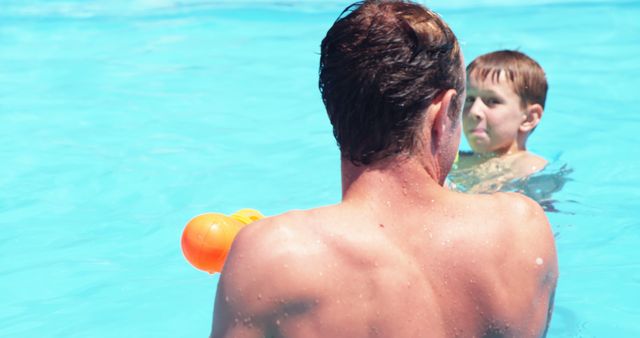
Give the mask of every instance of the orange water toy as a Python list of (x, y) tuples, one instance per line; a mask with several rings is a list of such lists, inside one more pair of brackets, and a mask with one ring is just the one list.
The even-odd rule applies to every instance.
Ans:
[(182, 235), (181, 244), (183, 253), (186, 259), (196, 268), (210, 273), (215, 273), (221, 271), (232, 243), (239, 230), (246, 225), (264, 217), (259, 211), (251, 209), (242, 209), (229, 216), (219, 213), (207, 213), (199, 215), (190, 220), (187, 224)]

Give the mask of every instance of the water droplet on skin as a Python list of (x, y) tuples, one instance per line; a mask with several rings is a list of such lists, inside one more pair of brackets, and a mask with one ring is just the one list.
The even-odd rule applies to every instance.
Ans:
[(281, 323), (279, 319), (277, 320), (276, 321), (276, 325), (279, 326), (280, 326)]
[(258, 300), (261, 300), (262, 299), (262, 295), (260, 294), (258, 294), (257, 297)]
[(225, 296), (225, 302), (229, 302), (229, 297), (227, 296)]
[(537, 265), (542, 265), (543, 263), (543, 259), (539, 257), (535, 259), (537, 260), (535, 261)]

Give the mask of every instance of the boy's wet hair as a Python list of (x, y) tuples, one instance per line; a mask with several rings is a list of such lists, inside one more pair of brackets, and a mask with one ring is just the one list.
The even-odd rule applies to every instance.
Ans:
[(497, 83), (499, 81), (501, 74), (504, 74), (507, 81), (511, 84), (514, 91), (521, 99), (521, 103), (523, 108), (530, 104), (540, 104), (544, 109), (548, 87), (545, 73), (541, 66), (534, 60), (522, 52), (511, 50), (501, 50), (482, 55), (473, 60), (467, 67), (467, 72), (468, 76), (480, 80), (484, 80), (490, 77), (492, 81)]
[(458, 41), (448, 25), (435, 13), (420, 5), (405, 1), (364, 1), (353, 4), (347, 8), (329, 30), (321, 45), (319, 88), (339, 146), (343, 157), (358, 165), (366, 165), (402, 153), (411, 153), (417, 146), (417, 134), (426, 109), (437, 96), (449, 89), (456, 89), (458, 96), (453, 99), (450, 113), (453, 119), (459, 118), (465, 83), (465, 79)]

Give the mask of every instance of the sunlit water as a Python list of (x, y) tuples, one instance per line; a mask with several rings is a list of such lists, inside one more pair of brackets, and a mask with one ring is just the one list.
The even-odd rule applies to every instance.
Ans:
[[(194, 215), (208, 211), (232, 212), (243, 207), (254, 207), (268, 214), (338, 202), (340, 195), (338, 154), (317, 88), (318, 43), (346, 2), (327, 1), (279, 2), (151, 1), (86, 1), (4, 0), (0, 5), (0, 318), (0, 337), (204, 337), (209, 331), (217, 277), (194, 270), (182, 258), (178, 242), (183, 225)], [(630, 1), (544, 1), (544, 5), (522, 6), (519, 1), (456, 1), (432, 1), (431, 6), (445, 17), (461, 40), (466, 59), (500, 48), (518, 48), (536, 58), (547, 71), (550, 89), (545, 115), (529, 143), (531, 150), (553, 161), (547, 175), (562, 175), (562, 186), (548, 195), (552, 208), (546, 208), (556, 234), (561, 273), (550, 337), (632, 337), (640, 335), (640, 251), (638, 131), (640, 127), (637, 90), (640, 76), (640, 4)], [(513, 190), (536, 186), (526, 183)]]

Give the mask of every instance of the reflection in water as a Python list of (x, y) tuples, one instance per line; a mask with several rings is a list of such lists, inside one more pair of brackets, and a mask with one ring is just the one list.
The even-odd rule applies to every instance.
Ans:
[(553, 199), (553, 194), (560, 191), (566, 183), (571, 180), (569, 176), (573, 171), (566, 163), (555, 161), (548, 165), (541, 171), (527, 177), (509, 180), (500, 179), (508, 176), (508, 170), (494, 170), (492, 175), (485, 174), (481, 177), (473, 172), (466, 170), (453, 170), (448, 178), (451, 183), (450, 185), (456, 190), (464, 192), (483, 193), (491, 193), (500, 191), (507, 192), (516, 192), (521, 193), (535, 200), (542, 206), (545, 211), (552, 212), (560, 212), (555, 206), (556, 200)]
[(554, 205), (556, 201), (552, 197), (553, 193), (559, 192), (562, 189), (566, 182), (571, 180), (569, 174), (573, 172), (573, 169), (569, 168), (567, 164), (560, 164), (556, 162), (547, 166), (544, 170), (530, 176), (508, 182), (501, 187), (498, 191), (508, 191), (521, 193), (537, 201), (543, 208), (546, 212), (560, 212)]
[(552, 318), (553, 323), (552, 328), (552, 335), (556, 336), (565, 337), (573, 337), (580, 336), (584, 328), (583, 327), (585, 323), (580, 321), (577, 315), (572, 309), (556, 304), (554, 307)]

